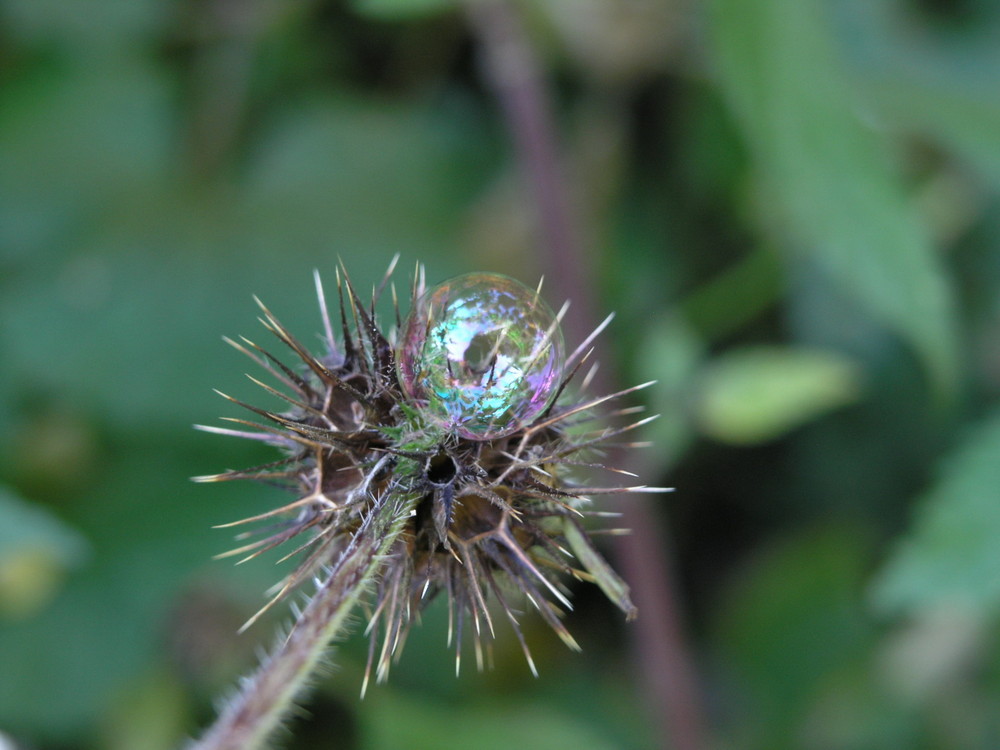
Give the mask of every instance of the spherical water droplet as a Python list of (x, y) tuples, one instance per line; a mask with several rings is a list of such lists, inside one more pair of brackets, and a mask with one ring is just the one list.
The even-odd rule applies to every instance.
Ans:
[(486, 440), (510, 434), (545, 410), (553, 400), (562, 373), (564, 358), (562, 337), (556, 317), (535, 291), (510, 278), (500, 275), (477, 273), (456, 277), (429, 290), (417, 301), (403, 328), (397, 351), (397, 372), (404, 392), (429, 420), (467, 439)]

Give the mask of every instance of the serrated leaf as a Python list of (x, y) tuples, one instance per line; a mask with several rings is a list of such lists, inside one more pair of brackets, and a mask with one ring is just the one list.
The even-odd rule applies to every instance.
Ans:
[(907, 613), (943, 605), (950, 605), (988, 614), (1000, 611), (1000, 454), (1000, 410), (981, 423), (955, 450), (944, 463), (937, 483), (919, 502), (912, 526), (874, 581), (872, 596), (877, 609), (889, 613)]
[(860, 375), (857, 367), (850, 359), (832, 351), (814, 349), (771, 347), (753, 347), (733, 351), (720, 357), (710, 365), (703, 378), (700, 395), (695, 407), (697, 418), (704, 432), (715, 439), (734, 444), (754, 444), (774, 439), (820, 415), (853, 401), (860, 391)]
[(905, 197), (900, 179), (888, 158), (890, 144), (862, 121), (832, 40), (832, 23), (823, 14), (829, 8), (817, 0), (713, 0), (710, 31), (721, 84), (741, 122), (761, 170), (773, 217), (792, 245), (807, 253), (875, 318), (904, 338), (917, 353), (938, 389), (945, 393), (955, 387), (957, 366), (952, 295), (925, 226), (912, 203)]

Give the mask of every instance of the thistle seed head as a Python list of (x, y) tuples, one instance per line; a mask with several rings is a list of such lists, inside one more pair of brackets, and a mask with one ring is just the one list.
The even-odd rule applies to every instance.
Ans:
[[(567, 577), (595, 582), (630, 619), (636, 614), (627, 587), (597, 552), (581, 523), (595, 494), (657, 490), (643, 486), (579, 487), (572, 478), (582, 467), (624, 473), (598, 463), (603, 449), (648, 418), (613, 428), (598, 420), (598, 408), (649, 384), (595, 398), (583, 397), (589, 377), (569, 388), (591, 355), (591, 343), (611, 317), (568, 356), (563, 354), (559, 320), (541, 301), (540, 293), (503, 276), (471, 274), (427, 290), (420, 265), (412, 281), (409, 317), (403, 322), (391, 278), (395, 260), (366, 306), (341, 267), (337, 273), (339, 328), (335, 333), (318, 273), (315, 280), (324, 329), (323, 352), (310, 353), (259, 299), (263, 325), (300, 360), (292, 367), (248, 339), (228, 342), (263, 367), (273, 384), (251, 379), (289, 405), (284, 411), (269, 411), (223, 395), (260, 419), (229, 419), (238, 427), (199, 429), (262, 441), (278, 448), (282, 457), (265, 465), (195, 479), (199, 481), (255, 480), (287, 487), (296, 498), (281, 507), (225, 525), (257, 524), (239, 537), (244, 543), (223, 555), (251, 559), (281, 545), (288, 549), (284, 559), (299, 556), (298, 565), (276, 586), (268, 603), (244, 627), (334, 561), (359, 529), (373, 503), (390, 492), (420, 497), (402, 535), (383, 560), (382, 573), (366, 602), (370, 648), (368, 674), (384, 680), (421, 608), (443, 591), (449, 601), (449, 639), (456, 646), (456, 670), (460, 663), (463, 631), (471, 628), (478, 667), (485, 664), (484, 648), (495, 636), (495, 616), (506, 619), (522, 646), (531, 671), (536, 671), (518, 621), (518, 606), (525, 598), (568, 646), (579, 648), (561, 620), (571, 605), (563, 582)], [(388, 284), (392, 291), (396, 324), (385, 334), (376, 320), (375, 305)]]

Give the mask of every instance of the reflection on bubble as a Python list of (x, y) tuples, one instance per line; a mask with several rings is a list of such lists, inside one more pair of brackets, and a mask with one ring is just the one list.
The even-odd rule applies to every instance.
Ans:
[(417, 302), (403, 327), (397, 353), (397, 368), (400, 382), (408, 398), (420, 408), (425, 418), (465, 438), (483, 440), (507, 435), (540, 414), (551, 402), (562, 373), (564, 357), (562, 338), (555, 315), (533, 290), (506, 276), (477, 273), (456, 277), (429, 290)]

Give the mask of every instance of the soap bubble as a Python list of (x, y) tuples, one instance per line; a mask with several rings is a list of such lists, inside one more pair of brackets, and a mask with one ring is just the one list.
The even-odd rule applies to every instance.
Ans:
[(535, 291), (508, 277), (493, 274), (475, 273), (457, 277), (428, 290), (416, 303), (402, 329), (397, 352), (397, 373), (405, 394), (428, 420), (460, 436), (475, 440), (487, 440), (510, 434), (545, 411), (554, 397), (563, 371), (564, 355), (562, 337), (556, 317)]

